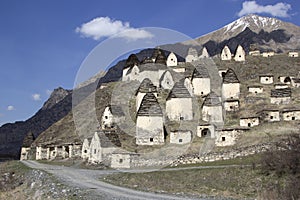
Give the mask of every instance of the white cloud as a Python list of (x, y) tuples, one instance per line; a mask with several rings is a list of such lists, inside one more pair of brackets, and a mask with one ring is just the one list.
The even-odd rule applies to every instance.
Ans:
[(10, 104), (7, 108), (8, 111), (12, 111), (15, 110), (15, 107), (11, 105)]
[(40, 101), (41, 99), (41, 95), (36, 93), (37, 94), (33, 94), (32, 97), (32, 99), (35, 101)]
[(108, 17), (98, 17), (88, 22), (83, 24), (79, 27), (76, 28), (76, 32), (81, 34), (81, 36), (89, 38), (89, 37), (94, 39), (95, 40), (99, 40), (100, 38), (109, 37), (114, 37), (123, 38), (129, 40), (133, 40), (149, 38), (154, 37), (151, 33), (141, 29), (135, 28), (130, 27), (130, 26), (129, 22), (123, 22), (119, 20), (115, 20), (111, 19)]
[(263, 13), (269, 14), (275, 17), (288, 17), (290, 16), (288, 13), (291, 9), (292, 8), (290, 4), (285, 3), (281, 2), (273, 5), (265, 5), (265, 6), (257, 4), (256, 1), (246, 1), (241, 5), (243, 6), (241, 10), (238, 14), (238, 16), (242, 16), (244, 15), (258, 13), (256, 14)]

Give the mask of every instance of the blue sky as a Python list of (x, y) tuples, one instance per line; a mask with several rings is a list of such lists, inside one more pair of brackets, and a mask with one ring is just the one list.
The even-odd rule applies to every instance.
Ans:
[[(91, 0), (87, 1), (79, 0), (51, 0), (46, 1), (34, 0), (21, 1), (11, 0), (1, 0), (0, 5), (0, 64), (1, 68), (0, 89), (1, 93), (0, 102), (0, 125), (10, 122), (25, 120), (33, 115), (44, 103), (53, 89), (60, 86), (70, 90), (73, 86), (76, 74), (81, 64), (92, 49), (109, 36), (116, 30), (101, 32), (101, 26), (108, 26), (113, 29), (127, 29), (135, 31), (142, 27), (161, 27), (175, 30), (183, 33), (193, 38), (200, 36), (220, 28), (237, 19), (242, 15), (255, 12), (264, 16), (276, 16), (285, 21), (300, 25), (299, 11), (300, 5), (299, 0), (273, 1), (266, 0), (262, 1), (220, 0), (215, 1), (193, 0), (176, 0), (170, 1), (164, 0), (140, 1), (136, 0), (118, 1), (114, 0), (104, 1)], [(100, 26), (93, 32), (90, 25)]]

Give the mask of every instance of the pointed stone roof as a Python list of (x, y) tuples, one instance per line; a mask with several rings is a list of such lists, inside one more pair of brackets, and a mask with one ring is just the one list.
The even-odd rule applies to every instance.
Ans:
[(300, 83), (300, 78), (294, 78), (296, 77), (292, 78), (293, 82), (296, 83)]
[(140, 62), (136, 55), (135, 54), (131, 54), (126, 61), (124, 68), (124, 69), (133, 67), (135, 65), (139, 65), (140, 63)]
[(166, 57), (164, 53), (163, 52), (157, 56), (155, 60), (155, 63), (157, 63), (161, 64), (166, 65), (167, 58)]
[(229, 68), (225, 74), (223, 78), (223, 83), (240, 83), (234, 71), (232, 70), (234, 69)]
[(144, 97), (139, 108), (138, 113), (137, 111), (137, 116), (163, 116), (162, 110), (156, 98), (153, 93), (149, 92), (144, 96)]
[(121, 107), (117, 105), (108, 105), (109, 108), (113, 116), (117, 116), (120, 117), (125, 116), (125, 115)]
[(118, 134), (114, 131), (109, 131), (97, 130), (96, 133), (97, 133), (100, 140), (100, 144), (102, 148), (115, 147), (120, 147), (121, 145)]
[(29, 133), (28, 131), (28, 133), (24, 138), (23, 142), (22, 147), (26, 147), (26, 148), (30, 147), (33, 142), (34, 142), (35, 138), (34, 134), (30, 131)]
[(194, 55), (192, 56), (198, 57), (198, 53), (196, 49), (191, 47), (188, 49), (188, 51), (187, 55)]
[(216, 93), (212, 91), (212, 92), (207, 95), (204, 101), (203, 105), (206, 106), (219, 106), (221, 105), (221, 101), (219, 95), (218, 97)]
[(142, 93), (146, 93), (150, 92), (154, 93), (157, 92), (157, 87), (153, 85), (152, 81), (148, 78), (145, 78), (140, 85), (138, 89), (136, 95), (138, 92)]
[(184, 83), (184, 79), (181, 79), (181, 80), (175, 83), (172, 89), (167, 98), (168, 101), (171, 98), (191, 98), (191, 95), (188, 90), (185, 86)]
[(152, 54), (151, 59), (156, 59), (158, 55), (164, 54), (163, 55), (165, 56), (163, 51), (161, 49), (157, 48), (155, 48)]
[(201, 65), (197, 65), (194, 70), (193, 73), (192, 78), (208, 78), (210, 77), (208, 71), (206, 67), (205, 69), (205, 67)]
[(291, 89), (292, 88), (283, 88), (281, 89), (277, 89), (271, 90), (271, 97), (291, 97), (292, 92)]

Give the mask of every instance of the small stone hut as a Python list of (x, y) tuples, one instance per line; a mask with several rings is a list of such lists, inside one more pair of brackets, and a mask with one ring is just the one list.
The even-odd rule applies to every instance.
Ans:
[(166, 101), (166, 114), (169, 120), (174, 121), (188, 120), (192, 120), (193, 118), (193, 114), (192, 97), (190, 93), (187, 88), (186, 88), (184, 83), (184, 79), (179, 80), (181, 81), (176, 82), (169, 94)]
[(197, 96), (202, 96), (206, 95), (210, 93), (210, 77), (208, 71), (205, 67), (201, 65), (197, 65), (194, 70), (192, 77), (192, 78), (193, 94)]
[(216, 95), (216, 93), (212, 91), (211, 93), (207, 95), (202, 106), (202, 120), (211, 123), (222, 123), (223, 121), (223, 110), (222, 106), (221, 99), (220, 97)]
[(166, 63), (168, 67), (178, 66), (176, 65), (178, 65), (177, 56), (172, 52), (168, 55)]
[(239, 99), (240, 91), (240, 82), (237, 77), (237, 76), (234, 71), (230, 68), (229, 68), (225, 74), (223, 78), (222, 89), (222, 97), (224, 100), (231, 99)]
[(136, 130), (136, 144), (139, 145), (157, 145), (164, 144), (164, 132), (163, 117), (163, 113), (161, 108), (154, 94), (150, 92), (148, 92), (144, 97), (142, 101), (139, 109), (137, 113)]
[(228, 60), (231, 60), (232, 58), (232, 54), (228, 46), (225, 46), (222, 51), (221, 54), (221, 60), (226, 60), (224, 61)]
[(236, 50), (236, 52), (234, 58), (235, 61), (240, 62), (245, 61), (245, 56), (246, 54), (242, 46), (240, 45), (239, 44)]
[(271, 103), (274, 104), (289, 104), (290, 102), (292, 93), (291, 88), (284, 88), (282, 89), (275, 89), (271, 90)]

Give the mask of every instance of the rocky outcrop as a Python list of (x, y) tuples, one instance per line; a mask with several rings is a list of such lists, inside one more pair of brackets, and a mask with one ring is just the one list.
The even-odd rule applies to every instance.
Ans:
[(58, 103), (68, 95), (72, 93), (72, 90), (67, 90), (61, 87), (59, 87), (55, 89), (54, 90), (51, 94), (49, 98), (44, 104), (42, 108), (42, 110), (50, 109), (52, 107), (56, 104)]

